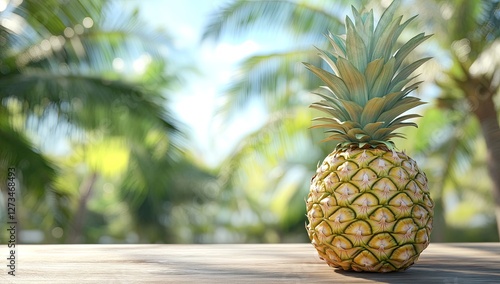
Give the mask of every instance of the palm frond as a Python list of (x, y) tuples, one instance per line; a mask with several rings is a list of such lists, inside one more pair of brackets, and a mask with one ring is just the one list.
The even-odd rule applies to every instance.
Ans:
[[(289, 32), (294, 35), (301, 36), (301, 41), (289, 50), (273, 51), (269, 53), (256, 55), (248, 58), (241, 63), (233, 80), (223, 91), (226, 99), (220, 110), (226, 114), (237, 111), (252, 98), (262, 99), (273, 109), (271, 105), (277, 103), (283, 106), (296, 99), (296, 94), (303, 90), (309, 90), (318, 85), (320, 81), (314, 75), (304, 69), (302, 65), (296, 62), (309, 62), (324, 68), (329, 68), (328, 63), (322, 61), (316, 56), (317, 50), (301, 47), (300, 42), (304, 41), (304, 46), (310, 46), (310, 42), (319, 42), (318, 46), (325, 46), (329, 43), (327, 37), (321, 36), (332, 32), (340, 35), (344, 30), (341, 11), (349, 9), (348, 1), (325, 1), (309, 2), (288, 0), (268, 1), (245, 1), (241, 0), (230, 2), (213, 14), (213, 18), (205, 28), (203, 39), (220, 40), (223, 35), (236, 35), (250, 34), (255, 31), (275, 29), (277, 34)], [(318, 36), (312, 40), (309, 35)]]
[[(5, 114), (7, 110), (0, 105), (0, 180), (7, 181), (8, 168), (14, 168), (16, 172), (16, 177), (26, 186), (26, 190), (39, 198), (47, 191), (54, 188), (52, 182), (56, 174), (56, 166), (46, 157), (37, 151), (36, 149), (24, 134), (14, 129), (9, 123)], [(0, 186), (4, 189), (5, 182)]]
[[(140, 117), (157, 119), (167, 129), (174, 130), (176, 122), (164, 107), (166, 99), (155, 90), (173, 82), (176, 78), (163, 74), (165, 62), (159, 53), (159, 46), (168, 46), (169, 38), (162, 33), (147, 32), (136, 12), (130, 13), (116, 8), (117, 3), (105, 1), (68, 1), (51, 0), (43, 3), (36, 1), (25, 1), (19, 6), (11, 10), (5, 17), (12, 17), (16, 15), (23, 24), (23, 29), (18, 33), (11, 31), (0, 25), (0, 31), (5, 32), (10, 40), (7, 51), (0, 53), (4, 65), (0, 82), (1, 88), (0, 99), (14, 98), (23, 102), (25, 112), (32, 112), (36, 109), (44, 109), (40, 116), (49, 115), (54, 109), (59, 118), (88, 128), (97, 126), (101, 116), (91, 114), (92, 109), (98, 112), (99, 108), (127, 108), (130, 114)], [(160, 72), (153, 78), (145, 68), (143, 75), (128, 78), (119, 72), (113, 65), (114, 59), (131, 60), (145, 53), (152, 57), (147, 68), (154, 68)], [(75, 111), (79, 107), (87, 107), (91, 111), (87, 113)], [(72, 121), (86, 114), (86, 121)]]
[[(4, 22), (16, 21), (17, 27), (0, 24), (0, 35), (5, 47), (0, 53), (0, 111), (19, 105), (19, 115), (23, 121), (19, 129), (50, 132), (50, 125), (63, 126), (72, 134), (67, 137), (71, 142), (92, 143), (92, 134), (120, 136), (133, 149), (128, 173), (137, 173), (128, 188), (146, 196), (142, 200), (164, 196), (158, 193), (169, 187), (169, 179), (157, 179), (159, 172), (152, 172), (150, 166), (173, 173), (176, 169), (174, 165), (180, 159), (184, 142), (180, 130), (181, 126), (167, 107), (167, 96), (161, 92), (163, 87), (172, 85), (177, 78), (165, 73), (167, 65), (162, 49), (172, 47), (170, 38), (163, 33), (154, 33), (140, 20), (136, 11), (124, 11), (115, 1), (76, 1), (50, 0), (46, 1), (24, 0), (20, 6), (7, 8), (0, 16)], [(30, 201), (36, 193), (47, 205), (44, 212), (51, 212), (48, 208), (64, 208), (63, 193), (50, 190), (47, 184), (53, 183), (56, 173), (40, 150), (36, 150), (18, 130), (9, 126), (13, 117), (7, 115), (1, 122), (7, 123), (0, 130), (0, 168), (17, 166), (26, 186)], [(116, 67), (115, 61), (131, 62), (144, 55), (149, 59), (139, 73), (128, 72), (130, 68), (122, 70)], [(159, 137), (153, 145), (142, 146), (153, 132)], [(41, 146), (44, 136), (33, 139)], [(158, 201), (153, 207), (143, 202), (147, 208), (158, 209)]]
[(306, 84), (309, 86), (312, 78), (313, 83), (318, 81), (309, 74), (305, 70), (300, 62), (307, 60), (318, 61), (315, 50), (309, 49), (299, 49), (293, 50), (253, 56), (245, 60), (241, 63), (240, 68), (235, 76), (234, 80), (225, 87), (223, 91), (227, 99), (221, 109), (222, 112), (230, 113), (240, 109), (247, 104), (250, 99), (255, 98), (262, 99), (270, 104), (278, 102), (286, 103), (288, 93), (287, 88), (291, 88), (293, 84), (299, 85)]
[(306, 111), (297, 109), (287, 109), (286, 111), (276, 112), (270, 116), (264, 125), (257, 130), (247, 136), (244, 141), (238, 145), (223, 164), (221, 171), (221, 179), (224, 184), (230, 184), (237, 175), (236, 169), (250, 165), (255, 165), (256, 154), (268, 162), (275, 164), (286, 157), (302, 159), (294, 155), (296, 150), (301, 149), (301, 147), (308, 143), (306, 128), (310, 125), (310, 117)]
[[(40, 117), (47, 115), (55, 108), (60, 119), (67, 121), (86, 128), (99, 127), (103, 122), (103, 118), (112, 122), (116, 115), (115, 111), (126, 110), (126, 114), (139, 118), (160, 119), (161, 123), (165, 129), (173, 130), (177, 128), (170, 114), (166, 113), (162, 103), (164, 99), (160, 94), (150, 91), (146, 86), (113, 80), (104, 80), (99, 77), (94, 77), (76, 74), (58, 74), (41, 69), (27, 73), (0, 77), (0, 99), (14, 98), (24, 103), (25, 111), (33, 112), (38, 109), (45, 109), (40, 113)], [(84, 112), (79, 111), (85, 108), (90, 111)]]
[[(166, 48), (173, 49), (172, 39), (162, 32), (153, 32), (145, 28), (146, 24), (139, 18), (136, 12), (131, 13), (122, 9), (117, 9), (116, 3), (104, 1), (92, 1), (82, 7), (80, 1), (73, 1), (67, 4), (63, 1), (51, 0), (49, 4), (49, 9), (37, 1), (26, 1), (5, 17), (19, 19), (23, 24), (23, 29), (18, 33), (10, 31), (0, 25), (0, 30), (8, 35), (9, 41), (12, 43), (7, 51), (1, 55), (9, 70), (14, 70), (27, 66), (41, 66), (57, 70), (61, 68), (61, 63), (72, 68), (77, 67), (88, 72), (113, 72), (112, 61), (117, 58), (127, 61), (132, 61), (142, 54), (146, 54), (154, 59), (161, 59), (160, 50)], [(25, 20), (23, 18), (30, 13), (36, 13)], [(55, 19), (50, 22), (46, 19)]]
[(219, 40), (223, 35), (235, 36), (237, 37), (243, 34), (255, 31), (261, 31), (270, 32), (270, 34), (288, 32), (295, 36), (311, 36), (316, 37), (326, 33), (330, 30), (336, 30), (343, 27), (342, 22), (339, 17), (346, 8), (345, 4), (349, 1), (324, 1), (316, 2), (285, 0), (258, 1), (237, 0), (228, 3), (213, 14), (207, 25), (203, 34), (202, 39), (206, 39)]

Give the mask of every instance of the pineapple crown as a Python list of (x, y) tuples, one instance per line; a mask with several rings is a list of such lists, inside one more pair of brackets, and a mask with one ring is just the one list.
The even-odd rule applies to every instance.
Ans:
[(418, 127), (416, 123), (404, 121), (421, 116), (416, 114), (402, 114), (415, 107), (424, 104), (419, 98), (409, 96), (410, 92), (416, 89), (421, 82), (408, 85), (416, 76), (409, 77), (415, 70), (430, 58), (423, 58), (409, 64), (403, 64), (403, 61), (412, 50), (430, 36), (423, 33), (418, 34), (402, 45), (397, 43), (398, 38), (415, 16), (401, 23), (402, 16), (394, 17), (398, 1), (394, 1), (384, 12), (375, 28), (374, 23), (373, 11), (361, 14), (352, 6), (354, 22), (346, 16), (346, 38), (329, 33), (327, 37), (333, 49), (332, 51), (318, 49), (320, 57), (329, 65), (333, 73), (304, 62), (308, 69), (323, 81), (326, 86), (322, 86), (314, 93), (322, 98), (321, 101), (313, 103), (311, 107), (327, 113), (330, 117), (319, 117), (312, 120), (323, 122), (311, 128), (327, 128), (326, 132), (331, 133), (329, 137), (323, 140), (337, 142), (337, 148), (370, 148), (385, 147), (389, 149), (394, 149), (394, 144), (390, 139), (396, 137), (405, 137), (400, 133), (393, 132), (397, 129), (406, 126), (413, 126)]

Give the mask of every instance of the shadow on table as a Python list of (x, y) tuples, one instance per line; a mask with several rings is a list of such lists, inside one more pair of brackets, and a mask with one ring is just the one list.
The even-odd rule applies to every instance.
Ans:
[[(382, 283), (446, 283), (450, 284), (461, 283), (500, 283), (500, 250), (492, 250), (481, 244), (467, 244), (465, 245), (460, 245), (460, 248), (468, 249), (468, 254), (450, 256), (445, 252), (427, 256), (416, 263), (406, 271), (387, 273), (354, 272), (337, 269), (334, 271), (346, 277), (362, 279), (369, 281), (378, 281)], [(491, 258), (483, 258), (488, 254)]]

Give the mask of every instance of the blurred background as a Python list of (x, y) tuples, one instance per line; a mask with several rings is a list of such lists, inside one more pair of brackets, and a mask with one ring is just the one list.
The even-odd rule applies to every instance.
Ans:
[[(327, 48), (326, 32), (344, 33), (344, 16), (350, 13), (350, 4), (374, 10), (377, 16), (392, 1), (300, 0), (270, 1), (215, 0), (211, 1), (37, 0), (0, 0), (0, 202), (0, 222), (6, 225), (6, 180), (9, 167), (16, 167), (16, 204), (20, 243), (210, 243), (309, 242), (305, 229), (305, 198), (317, 163), (333, 150), (334, 145), (319, 142), (325, 135), (309, 128), (315, 113), (307, 106), (317, 99), (308, 92), (321, 84), (300, 63), (321, 64), (314, 47)], [(414, 52), (413, 57), (434, 56), (417, 72), (425, 82), (415, 95), (429, 103), (417, 110), (425, 117), (418, 119), (419, 129), (405, 129), (406, 139), (395, 140), (397, 146), (414, 158), (427, 174), (436, 208), (432, 238), (434, 242), (481, 241), (499, 241), (500, 199), (500, 131), (498, 124), (500, 72), (500, 1), (456, 0), (404, 0), (400, 8), (406, 19), (416, 14), (420, 15), (402, 38), (407, 39), (422, 31), (434, 35)], [(8, 231), (3, 230), (0, 236), (5, 243)]]

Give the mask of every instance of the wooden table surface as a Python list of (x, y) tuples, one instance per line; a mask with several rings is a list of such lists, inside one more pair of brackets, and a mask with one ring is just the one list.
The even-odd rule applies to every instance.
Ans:
[(347, 272), (331, 268), (318, 258), (314, 248), (309, 244), (239, 244), (217, 245), (17, 245), (16, 277), (7, 275), (6, 258), (2, 256), (3, 261), (0, 278), (0, 283), (235, 283), (429, 283), (500, 283), (500, 243), (459, 243), (457, 244), (431, 244), (422, 254), (419, 261), (407, 271), (383, 274)]

